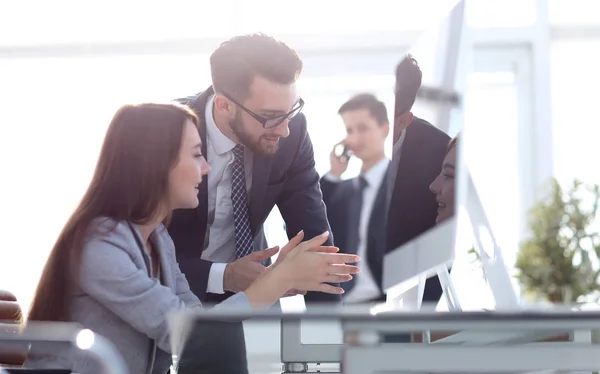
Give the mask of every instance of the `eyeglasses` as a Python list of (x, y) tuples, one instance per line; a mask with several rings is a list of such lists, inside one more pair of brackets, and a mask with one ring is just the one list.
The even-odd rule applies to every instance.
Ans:
[(302, 98), (300, 98), (291, 111), (286, 114), (269, 117), (260, 116), (244, 106), (229, 96), (228, 94), (222, 93), (225, 97), (235, 104), (259, 122), (263, 127), (264, 129), (268, 129), (276, 127), (283, 123), (286, 119), (290, 120), (300, 112), (304, 106), (304, 102)]

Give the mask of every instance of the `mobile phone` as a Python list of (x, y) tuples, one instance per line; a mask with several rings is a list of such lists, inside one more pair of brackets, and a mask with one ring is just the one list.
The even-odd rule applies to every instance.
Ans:
[(347, 146), (341, 145), (343, 144), (338, 144), (335, 149), (335, 153), (338, 158), (342, 158), (349, 159), (351, 155), (351, 153)]

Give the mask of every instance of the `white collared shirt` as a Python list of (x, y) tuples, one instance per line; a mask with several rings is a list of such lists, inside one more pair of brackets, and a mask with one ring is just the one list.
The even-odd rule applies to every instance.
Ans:
[[(369, 267), (367, 259), (368, 257), (367, 252), (368, 232), (370, 219), (375, 200), (386, 172), (390, 163), (389, 158), (384, 158), (362, 175), (366, 180), (368, 185), (363, 189), (363, 203), (361, 209), (359, 225), (359, 242), (357, 248), (357, 255), (363, 259), (358, 265), (360, 268), (360, 273), (353, 288), (349, 292), (344, 295), (344, 302), (353, 303), (358, 303), (368, 301), (376, 298), (380, 296), (380, 291), (378, 286)], [(338, 182), (342, 180), (328, 173), (323, 177), (332, 182)], [(358, 177), (353, 181), (358, 183)]]
[[(207, 134), (207, 160), (211, 168), (207, 177), (208, 189), (208, 214), (207, 227), (204, 248), (201, 258), (213, 262), (210, 270), (207, 287), (207, 292), (220, 294), (224, 293), (223, 286), (224, 269), (227, 264), (235, 260), (235, 229), (231, 196), (232, 163), (234, 159), (233, 149), (237, 144), (223, 134), (216, 125), (213, 115), (214, 94), (206, 102), (205, 115)], [(252, 181), (252, 153), (246, 147), (244, 156), (246, 189), (249, 194)]]

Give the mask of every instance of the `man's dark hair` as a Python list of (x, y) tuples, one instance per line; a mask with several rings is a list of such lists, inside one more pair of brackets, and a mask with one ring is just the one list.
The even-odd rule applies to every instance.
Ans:
[(339, 116), (348, 111), (364, 109), (368, 110), (370, 114), (380, 126), (389, 123), (386, 106), (383, 102), (377, 99), (375, 95), (368, 93), (362, 93), (354, 96), (347, 101), (339, 108), (338, 112)]
[(243, 100), (248, 96), (253, 79), (257, 75), (275, 83), (290, 85), (295, 82), (302, 70), (303, 64), (296, 52), (285, 44), (265, 34), (258, 33), (234, 37), (222, 43), (213, 53), (210, 58), (211, 73), (213, 87), (216, 92), (228, 94), (239, 100)]
[(396, 69), (395, 110), (395, 117), (408, 112), (414, 104), (417, 93), (422, 83), (422, 73), (416, 60), (408, 53), (398, 65)]

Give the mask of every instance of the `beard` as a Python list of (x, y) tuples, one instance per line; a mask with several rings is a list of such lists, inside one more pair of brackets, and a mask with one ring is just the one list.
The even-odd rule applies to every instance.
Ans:
[(278, 148), (278, 144), (270, 144), (266, 142), (262, 142), (264, 135), (261, 135), (257, 140), (253, 140), (252, 136), (246, 129), (242, 120), (240, 111), (238, 111), (235, 116), (230, 122), (229, 124), (232, 131), (243, 145), (248, 148), (254, 153), (264, 156), (272, 156), (277, 152)]

